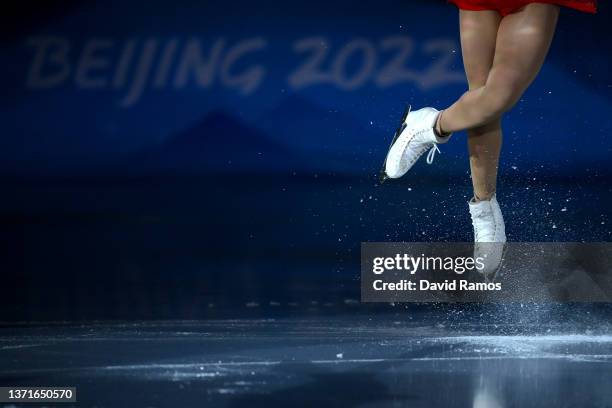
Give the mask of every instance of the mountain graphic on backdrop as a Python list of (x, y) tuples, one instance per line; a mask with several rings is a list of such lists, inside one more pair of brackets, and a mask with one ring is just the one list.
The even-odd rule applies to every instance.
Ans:
[(380, 157), (386, 149), (391, 137), (379, 128), (374, 126), (366, 119), (359, 120), (352, 116), (339, 110), (327, 109), (296, 95), (292, 95), (282, 100), (273, 108), (261, 116), (257, 122), (257, 127), (263, 131), (279, 143), (292, 150), (317, 157), (316, 166), (321, 170), (339, 171), (351, 173), (360, 172), (376, 172), (380, 164)]
[(285, 141), (286, 145), (307, 149), (330, 151), (344, 151), (349, 148), (359, 146), (357, 150), (362, 151), (366, 149), (379, 147), (381, 141), (384, 137), (377, 128), (373, 127), (367, 119), (358, 119), (340, 110), (330, 109), (325, 108), (296, 95), (292, 95), (284, 99), (273, 108), (260, 117), (257, 122), (257, 126), (276, 139)]
[(299, 168), (301, 161), (285, 147), (274, 141), (263, 132), (251, 127), (232, 115), (221, 111), (212, 111), (190, 128), (168, 137), (166, 141), (156, 146), (130, 155), (125, 164), (135, 171), (144, 173), (153, 172), (202, 173), (219, 172), (223, 173), (242, 172), (246, 170), (269, 171), (288, 171), (294, 168)]

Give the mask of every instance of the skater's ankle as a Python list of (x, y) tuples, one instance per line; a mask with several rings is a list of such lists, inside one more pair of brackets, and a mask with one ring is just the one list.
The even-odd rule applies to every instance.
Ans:
[(445, 138), (450, 136), (452, 132), (445, 132), (442, 127), (442, 116), (444, 112), (444, 110), (440, 111), (436, 119), (436, 121), (434, 127), (434, 132), (437, 137), (441, 138)]
[(490, 201), (493, 197), (495, 194), (495, 190), (494, 192), (486, 194), (483, 194), (479, 195), (475, 193), (472, 199), (473, 204), (474, 203), (477, 203), (483, 201)]

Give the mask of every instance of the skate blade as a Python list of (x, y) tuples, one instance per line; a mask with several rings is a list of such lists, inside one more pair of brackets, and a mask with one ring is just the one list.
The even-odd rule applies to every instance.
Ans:
[(381, 185), (389, 178), (386, 173), (386, 165), (387, 159), (389, 152), (396, 141), (406, 126), (405, 122), (407, 117), (411, 111), (411, 105), (408, 105), (404, 112), (400, 123), (394, 135), (390, 145), (382, 167), (379, 173), (379, 182)]

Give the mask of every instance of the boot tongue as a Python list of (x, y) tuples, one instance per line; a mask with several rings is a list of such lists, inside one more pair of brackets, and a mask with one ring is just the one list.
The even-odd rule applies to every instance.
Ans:
[(472, 218), (480, 218), (486, 215), (490, 215), (492, 211), (490, 201), (484, 201), (474, 202), (473, 199), (469, 203), (469, 207)]
[(492, 205), (490, 201), (482, 201), (478, 202), (470, 201), (469, 205), (475, 236), (475, 240), (478, 242), (488, 242), (494, 240), (494, 221)]

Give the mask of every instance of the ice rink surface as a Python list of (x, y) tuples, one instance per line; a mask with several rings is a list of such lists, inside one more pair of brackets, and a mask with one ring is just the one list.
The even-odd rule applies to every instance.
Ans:
[[(496, 318), (490, 311), (432, 310), (425, 312), (373, 313), (326, 316), (257, 318), (127, 323), (55, 324), (34, 325), (6, 324), (0, 328), (0, 384), (15, 386), (77, 386), (78, 407), (267, 407), (271, 406), (322, 407), (350, 406), (359, 407), (399, 406), (418, 407), (612, 407), (612, 331), (606, 319), (586, 313), (573, 319), (551, 319), (549, 312), (532, 319), (533, 312), (519, 308), (512, 319)], [(1, 408), (20, 406), (0, 403)]]

